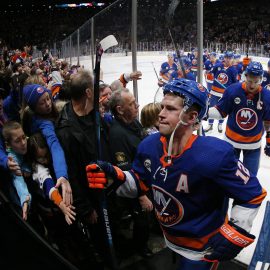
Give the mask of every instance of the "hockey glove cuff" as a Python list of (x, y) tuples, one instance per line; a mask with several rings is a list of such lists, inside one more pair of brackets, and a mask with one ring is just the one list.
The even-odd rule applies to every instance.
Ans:
[(107, 178), (107, 176), (112, 178), (114, 180), (112, 181), (117, 181), (121, 184), (125, 182), (126, 178), (126, 177), (123, 171), (119, 168), (107, 162), (101, 161), (97, 161), (97, 163), (90, 164), (86, 166), (86, 170), (88, 183), (90, 188), (97, 188), (104, 189), (107, 183), (108, 183)]
[(220, 227), (219, 232), (209, 239), (208, 243), (207, 243), (206, 247), (210, 247), (211, 253), (204, 256), (204, 260), (212, 262), (217, 261), (222, 261), (231, 260), (239, 254), (241, 250), (249, 245), (254, 242), (255, 236), (249, 233), (243, 229), (233, 223), (230, 221), (224, 224)]

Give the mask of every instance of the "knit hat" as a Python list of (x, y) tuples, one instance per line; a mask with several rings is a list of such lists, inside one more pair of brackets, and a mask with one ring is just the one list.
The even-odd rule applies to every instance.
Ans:
[(47, 92), (51, 95), (51, 91), (47, 89), (43, 86), (36, 84), (32, 84), (30, 85), (26, 85), (23, 89), (23, 96), (25, 101), (29, 107), (33, 110), (34, 110), (37, 103), (40, 98), (43, 94)]

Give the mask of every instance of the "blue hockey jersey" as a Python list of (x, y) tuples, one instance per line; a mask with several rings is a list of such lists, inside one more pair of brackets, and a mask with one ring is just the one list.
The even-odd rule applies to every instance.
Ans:
[(235, 67), (233, 66), (225, 67), (225, 65), (223, 63), (219, 63), (215, 65), (213, 69), (214, 79), (211, 92), (209, 93), (214, 95), (220, 97), (222, 97), (223, 94), (226, 88), (232, 84), (237, 82), (237, 71)]
[[(171, 74), (170, 78), (169, 82), (170, 81), (174, 80), (178, 78), (182, 78), (184, 77), (182, 71), (180, 70), (176, 70), (178, 71), (173, 71)], [(192, 74), (189, 70), (185, 70), (186, 78), (186, 79), (196, 81), (196, 79), (193, 73)]]
[(246, 91), (246, 87), (245, 83), (236, 83), (227, 88), (222, 97), (217, 104), (216, 107), (223, 117), (229, 115), (228, 117), (225, 134), (225, 140), (231, 143), (235, 148), (244, 149), (258, 149), (261, 145), (261, 140), (264, 130), (263, 121), (270, 121), (270, 91), (264, 88), (260, 88), (260, 90), (256, 95), (249, 96)]
[[(205, 246), (210, 237), (215, 234), (221, 225), (226, 221), (229, 196), (234, 199), (235, 206), (239, 205), (241, 209), (250, 209), (250, 211), (256, 211), (266, 195), (257, 178), (248, 171), (241, 162), (235, 159), (233, 147), (226, 142), (214, 137), (200, 137), (195, 135), (191, 136), (181, 154), (172, 157), (172, 164), (166, 163), (166, 153), (167, 142), (166, 138), (157, 133), (149, 136), (140, 143), (133, 165), (132, 172), (126, 173), (128, 179), (135, 179), (128, 176), (132, 173), (137, 176), (137, 189), (143, 190), (147, 188), (152, 188), (156, 216), (162, 228), (167, 245), (173, 250), (191, 259), (201, 260), (205, 253)], [(247, 218), (239, 209), (238, 218)], [(127, 180), (129, 186), (136, 186)]]
[(165, 63), (162, 63), (160, 71), (160, 75), (165, 81), (169, 81), (171, 74), (173, 71), (177, 71), (178, 68), (177, 67), (176, 63), (174, 63), (171, 65), (167, 62), (163, 62)]
[(261, 85), (267, 89), (270, 90), (270, 73), (268, 71), (264, 71), (262, 83)]

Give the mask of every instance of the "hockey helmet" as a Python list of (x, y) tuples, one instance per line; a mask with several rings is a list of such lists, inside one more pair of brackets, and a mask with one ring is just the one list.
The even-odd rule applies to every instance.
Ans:
[(224, 61), (224, 54), (220, 54), (219, 56), (219, 60), (222, 61)]
[(234, 57), (234, 53), (231, 51), (226, 51), (224, 55), (225, 58), (233, 58)]
[(210, 53), (210, 56), (216, 57), (217, 56), (216, 51), (215, 53), (214, 51)]
[(190, 69), (192, 65), (192, 63), (190, 59), (186, 56), (182, 56), (181, 59), (183, 64), (185, 68), (186, 69)]
[(240, 59), (241, 57), (241, 55), (239, 54), (234, 54), (234, 59)]
[(262, 76), (264, 71), (263, 72), (263, 68), (260, 62), (259, 62), (253, 61), (255, 62), (250, 62), (246, 68), (245, 73), (248, 74), (255, 76)]
[(198, 120), (202, 120), (206, 116), (208, 109), (208, 92), (206, 88), (202, 85), (194, 81), (182, 78), (178, 78), (168, 83), (163, 87), (163, 91), (164, 95), (168, 93), (172, 93), (175, 95), (182, 97), (184, 100), (184, 104), (187, 108), (191, 107), (195, 103), (200, 106), (200, 111), (198, 116)]

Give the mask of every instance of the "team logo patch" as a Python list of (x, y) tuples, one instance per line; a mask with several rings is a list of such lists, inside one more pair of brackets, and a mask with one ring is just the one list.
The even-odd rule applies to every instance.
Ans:
[(124, 153), (122, 152), (116, 152), (115, 155), (116, 160), (118, 163), (122, 163), (126, 161), (126, 157)]
[(37, 93), (42, 94), (44, 91), (45, 90), (41, 87), (39, 87), (36, 89)]
[(255, 111), (249, 108), (243, 108), (239, 110), (236, 115), (236, 122), (239, 127), (244, 130), (250, 130), (254, 128), (257, 124), (258, 120), (258, 117)]
[(236, 104), (240, 104), (241, 100), (239, 97), (236, 97), (234, 100), (235, 105)]
[(270, 84), (268, 84), (264, 87), (268, 90), (270, 90)]
[(144, 165), (146, 169), (150, 172), (151, 172), (151, 163), (150, 159), (146, 159), (144, 162)]
[(155, 212), (157, 218), (160, 223), (161, 224), (166, 227), (170, 227), (173, 226), (178, 223), (183, 219), (184, 214), (184, 210), (183, 206), (175, 197), (158, 186), (152, 185), (153, 195), (154, 196)]
[(228, 75), (225, 73), (220, 73), (217, 78), (217, 79), (220, 83), (224, 85), (225, 84), (228, 82)]

